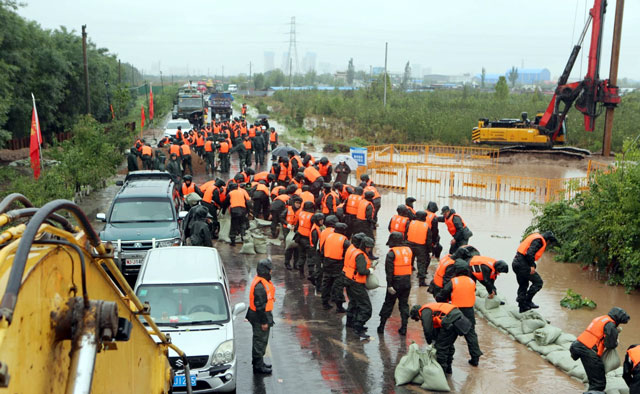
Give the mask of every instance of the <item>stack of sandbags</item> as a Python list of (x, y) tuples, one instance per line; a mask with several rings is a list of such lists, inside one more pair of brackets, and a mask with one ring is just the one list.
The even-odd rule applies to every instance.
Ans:
[(228, 210), (225, 214), (218, 217), (220, 228), (218, 235), (218, 239), (224, 242), (230, 243), (231, 241), (229, 237), (230, 229), (230, 223), (231, 219)]
[(444, 372), (436, 359), (436, 349), (428, 345), (424, 350), (420, 350), (417, 344), (412, 343), (409, 348), (407, 355), (403, 356), (395, 370), (395, 375), (396, 385), (400, 385), (410, 383), (419, 384), (423, 390), (443, 391), (448, 392), (450, 388)]

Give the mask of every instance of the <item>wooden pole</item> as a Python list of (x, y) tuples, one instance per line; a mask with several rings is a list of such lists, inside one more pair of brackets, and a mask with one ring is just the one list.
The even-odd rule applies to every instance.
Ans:
[(85, 94), (86, 114), (90, 114), (91, 112), (90, 102), (89, 81), (88, 67), (87, 56), (87, 44), (86, 39), (87, 41), (86, 25), (82, 25), (82, 46), (83, 52), (84, 74), (85, 90)]
[[(616, 7), (612, 45), (612, 49), (610, 66), (609, 85), (613, 87), (617, 85), (618, 70), (620, 49), (624, 4), (624, 0), (617, 0)], [(603, 137), (603, 148), (602, 152), (603, 156), (608, 157), (611, 155), (611, 141), (615, 107), (611, 106), (606, 108), (605, 121), (605, 125)]]

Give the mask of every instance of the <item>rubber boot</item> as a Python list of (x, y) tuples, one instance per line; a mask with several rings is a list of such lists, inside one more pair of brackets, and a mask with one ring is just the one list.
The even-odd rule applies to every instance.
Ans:
[(379, 326), (377, 328), (377, 332), (380, 334), (384, 333), (385, 323), (386, 325), (386, 319), (381, 319), (380, 322)]
[(426, 278), (419, 278), (419, 287), (426, 287), (427, 285), (425, 279)]
[(479, 362), (479, 358), (477, 357), (472, 357), (472, 358), (468, 360), (468, 363), (473, 366), (476, 367), (478, 366)]
[(236, 246), (235, 237), (230, 238), (231, 241), (230, 246)]
[(407, 330), (407, 322), (402, 322), (402, 324), (400, 328), (398, 329), (398, 333), (402, 336), (406, 336)]
[(336, 313), (346, 313), (346, 309), (343, 307), (342, 303), (336, 303)]

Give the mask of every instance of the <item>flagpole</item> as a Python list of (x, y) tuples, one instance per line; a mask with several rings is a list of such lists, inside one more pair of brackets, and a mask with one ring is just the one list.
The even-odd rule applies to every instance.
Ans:
[(42, 143), (40, 139), (41, 135), (40, 127), (39, 123), (39, 119), (37, 111), (35, 97), (33, 93), (31, 93), (33, 103), (33, 107), (35, 112), (36, 124), (36, 132), (38, 143), (38, 148), (40, 163), (39, 163), (41, 171), (43, 167), (42, 150)]

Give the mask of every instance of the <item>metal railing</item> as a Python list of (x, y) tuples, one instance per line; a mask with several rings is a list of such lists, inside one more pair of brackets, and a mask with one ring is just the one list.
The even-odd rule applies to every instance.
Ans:
[(429, 165), (443, 167), (487, 167), (496, 166), (499, 158), (499, 149), (495, 148), (452, 146), (426, 145), (392, 144), (387, 145), (371, 146), (367, 146), (368, 160), (368, 164), (388, 163), (419, 163), (425, 165)]

